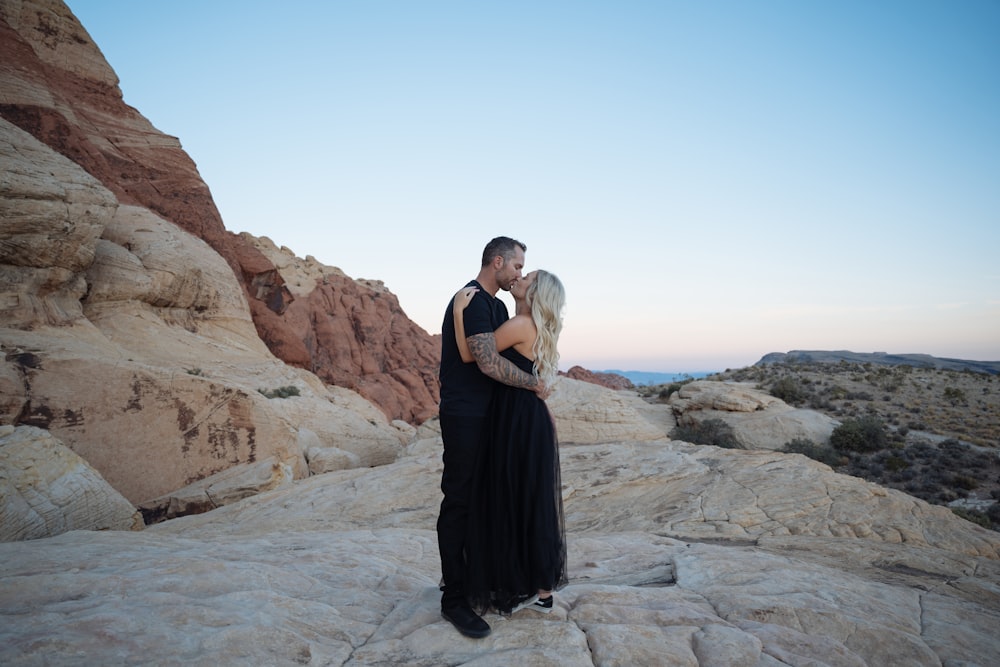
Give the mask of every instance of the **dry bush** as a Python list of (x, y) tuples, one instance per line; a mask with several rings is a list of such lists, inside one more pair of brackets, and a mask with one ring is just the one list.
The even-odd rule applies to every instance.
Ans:
[[(785, 451), (797, 451), (832, 466), (839, 472), (855, 475), (940, 505), (967, 498), (1000, 500), (1000, 377), (985, 373), (841, 362), (773, 364), (726, 371), (708, 379), (754, 382), (758, 388), (792, 404), (821, 412), (842, 422), (829, 444), (799, 443), (786, 445)], [(1000, 530), (1000, 502), (983, 512), (963, 508), (959, 515)]]

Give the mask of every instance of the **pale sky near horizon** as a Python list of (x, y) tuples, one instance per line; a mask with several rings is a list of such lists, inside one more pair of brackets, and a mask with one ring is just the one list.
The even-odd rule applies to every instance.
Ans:
[(120, 79), (125, 100), (166, 133), (178, 137), (208, 185), (229, 231), (249, 231), (357, 277), (383, 280), (412, 320), (437, 334), (449, 296), (477, 273), (483, 245), (494, 235), (510, 235), (528, 244), (526, 270), (545, 268), (560, 276), (568, 292), (560, 367), (678, 372), (713, 371), (750, 365), (769, 352), (809, 349), (928, 354), (976, 360), (1000, 360), (1000, 2), (985, 0), (613, 2), (326, 1), (306, 2), (67, 0)]

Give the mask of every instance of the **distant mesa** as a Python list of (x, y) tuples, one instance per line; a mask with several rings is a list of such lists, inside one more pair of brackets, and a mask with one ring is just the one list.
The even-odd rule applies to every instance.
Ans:
[(940, 358), (924, 354), (892, 354), (885, 352), (859, 353), (845, 350), (828, 351), (794, 350), (786, 353), (775, 352), (764, 355), (755, 365), (810, 363), (837, 363), (841, 362), (858, 363), (868, 363), (889, 366), (911, 366), (917, 368), (929, 368), (958, 371), (968, 371), (992, 374), (1000, 374), (1000, 361), (979, 361), (944, 358)]
[(647, 386), (672, 383), (692, 379), (701, 379), (714, 374), (719, 371), (674, 372), (656, 372), (631, 370), (627, 371), (621, 370), (605, 370), (598, 373), (621, 376), (626, 378), (636, 386)]

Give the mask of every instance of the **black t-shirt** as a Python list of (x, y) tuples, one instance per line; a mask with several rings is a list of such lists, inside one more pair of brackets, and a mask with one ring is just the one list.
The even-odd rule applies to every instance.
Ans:
[[(453, 300), (449, 302), (442, 324), (442, 346), (440, 372), (440, 413), (458, 416), (486, 416), (495, 381), (482, 373), (475, 362), (463, 363), (455, 337), (455, 330), (452, 312)], [(472, 280), (465, 287), (475, 287), (479, 289), (464, 312), (463, 317), (466, 337), (495, 330), (509, 318), (505, 303), (485, 291), (477, 281)]]

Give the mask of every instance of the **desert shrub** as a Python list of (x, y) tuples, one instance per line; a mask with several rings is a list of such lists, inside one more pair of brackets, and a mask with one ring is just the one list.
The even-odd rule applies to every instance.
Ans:
[(684, 386), (693, 380), (685, 380), (683, 381), (675, 382), (671, 383), (661, 392), (660, 396), (664, 398), (664, 391), (667, 398), (675, 392), (680, 390)]
[(885, 447), (887, 440), (885, 428), (881, 419), (876, 416), (866, 415), (858, 418), (848, 418), (833, 430), (830, 441), (834, 449), (840, 452), (872, 452), (881, 450)]
[(293, 396), (300, 396), (300, 390), (295, 386), (283, 386), (272, 390), (259, 389), (258, 392), (268, 398), (285, 398)]
[(995, 503), (987, 509), (986, 514), (989, 519), (994, 526), (1000, 527), (1000, 503)]
[(955, 488), (970, 491), (976, 489), (979, 485), (978, 481), (968, 475), (956, 474), (951, 478), (951, 485)]
[(938, 447), (941, 459), (952, 469), (959, 468), (974, 470), (984, 470), (989, 468), (994, 460), (992, 455), (974, 449), (970, 446), (952, 437), (939, 443)]
[(816, 444), (812, 440), (805, 438), (795, 438), (784, 445), (782, 451), (789, 453), (795, 453), (802, 454), (812, 459), (833, 467), (842, 464), (842, 457), (829, 447)]
[(949, 402), (954, 406), (966, 403), (967, 399), (964, 390), (946, 386), (943, 391), (944, 399)]
[(958, 499), (959, 495), (950, 489), (944, 488), (939, 488), (936, 494), (930, 502), (941, 505), (946, 505), (953, 501)]
[(883, 381), (882, 388), (886, 391), (892, 393), (899, 391), (903, 385), (903, 377), (894, 377)]
[(900, 471), (910, 467), (910, 463), (902, 457), (894, 454), (887, 457), (885, 461), (886, 468), (891, 471)]
[(958, 507), (952, 508), (953, 513), (962, 518), (988, 529), (991, 528), (992, 523), (990, 518), (987, 514), (974, 510)]
[(739, 448), (732, 427), (723, 420), (716, 418), (712, 418), (700, 422), (696, 422), (689, 426), (678, 426), (671, 432), (671, 438), (696, 444), (709, 445), (732, 449)]
[(940, 450), (954, 454), (962, 453), (970, 449), (967, 445), (955, 438), (948, 438), (939, 442), (938, 447)]
[(848, 392), (845, 388), (835, 385), (830, 387), (827, 391), (831, 399), (836, 400), (840, 400), (846, 397)]
[(899, 482), (908, 482), (917, 478), (917, 474), (911, 467), (907, 466), (896, 473), (894, 477)]
[(814, 410), (821, 411), (832, 410), (836, 410), (836, 406), (832, 404), (829, 400), (818, 395), (813, 394), (810, 398), (809, 403), (809, 407)]
[(789, 404), (797, 404), (803, 401), (806, 396), (806, 392), (795, 378), (789, 376), (785, 376), (772, 383), (768, 391), (773, 396)]

